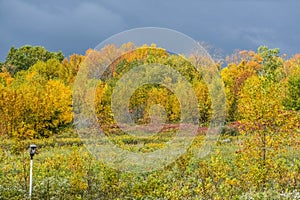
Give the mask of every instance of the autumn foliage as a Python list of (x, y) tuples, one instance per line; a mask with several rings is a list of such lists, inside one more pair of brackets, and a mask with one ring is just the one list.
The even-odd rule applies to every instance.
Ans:
[[(0, 80), (0, 136), (7, 141), (27, 142), (31, 140), (38, 142), (47, 149), (60, 137), (75, 130), (73, 123), (73, 113), (78, 112), (72, 103), (73, 85), (79, 70), (84, 62), (91, 64), (87, 76), (92, 77), (99, 72), (96, 63), (111, 63), (93, 83), (89, 82), (84, 84), (96, 84), (95, 97), (95, 110), (98, 122), (115, 143), (125, 149), (137, 152), (145, 152), (162, 148), (166, 138), (171, 139), (176, 130), (176, 124), (180, 123), (181, 111), (180, 102), (172, 91), (158, 84), (143, 85), (134, 92), (129, 103), (129, 113), (136, 124), (146, 124), (150, 122), (151, 106), (157, 104), (164, 106), (166, 113), (166, 131), (161, 131), (162, 135), (167, 134), (165, 138), (159, 135), (154, 139), (131, 138), (117, 127), (111, 107), (111, 101), (113, 90), (120, 78), (135, 66), (154, 63), (171, 67), (180, 73), (190, 84), (194, 91), (198, 102), (199, 118), (195, 119), (194, 111), (190, 110), (190, 118), (199, 122), (201, 129), (191, 148), (175, 162), (161, 171), (142, 175), (126, 174), (110, 169), (102, 163), (95, 160), (88, 153), (80, 154), (82, 143), (73, 140), (59, 143), (68, 150), (66, 155), (59, 154), (41, 158), (44, 164), (39, 164), (39, 181), (44, 183), (38, 186), (43, 192), (39, 197), (56, 197), (54, 186), (66, 198), (98, 198), (102, 199), (127, 198), (141, 199), (144, 197), (174, 199), (248, 199), (246, 195), (263, 199), (276, 194), (296, 192), (300, 190), (300, 69), (300, 54), (289, 58), (280, 54), (279, 49), (272, 49), (262, 46), (256, 51), (237, 51), (226, 59), (226, 63), (219, 70), (226, 91), (226, 122), (218, 143), (212, 154), (201, 160), (193, 161), (191, 152), (201, 144), (206, 129), (212, 117), (212, 97), (202, 72), (197, 70), (192, 64), (193, 56), (187, 57), (170, 53), (154, 44), (137, 48), (131, 42), (120, 47), (111, 44), (98, 51), (89, 49), (84, 56), (75, 54), (63, 59), (61, 52), (49, 52), (43, 48), (26, 46), (19, 49), (11, 48), (6, 61), (1, 63)], [(22, 191), (27, 189), (25, 172), (16, 173), (12, 169), (15, 180), (20, 180)], [(5, 173), (10, 174), (11, 162), (5, 161), (3, 174), (0, 170), (0, 185)], [(0, 187), (0, 195), (13, 195)], [(162, 74), (157, 74), (163, 77), (165, 82), (175, 81)], [(22, 168), (22, 160), (19, 153), (17, 165)], [(122, 102), (122, 96), (118, 96), (118, 102)], [(178, 87), (183, 86), (182, 82), (178, 81)], [(22, 197), (22, 192), (14, 192)], [(48, 181), (50, 185), (44, 186)], [(46, 176), (45, 180), (40, 177)]]

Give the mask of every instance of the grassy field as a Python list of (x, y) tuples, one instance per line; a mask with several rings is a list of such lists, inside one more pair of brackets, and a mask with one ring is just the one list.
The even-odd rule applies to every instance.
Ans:
[[(268, 173), (267, 181), (263, 188), (259, 182), (250, 178), (245, 181), (245, 174), (251, 170), (244, 159), (248, 155), (241, 153), (241, 145), (245, 140), (246, 136), (236, 135), (238, 136), (222, 135), (211, 153), (203, 159), (195, 159), (193, 152), (201, 147), (204, 136), (200, 135), (196, 137), (192, 145), (185, 154), (171, 164), (153, 172), (140, 173), (119, 171), (109, 167), (104, 163), (94, 158), (86, 149), (82, 140), (72, 133), (46, 139), (18, 141), (2, 138), (0, 144), (0, 199), (28, 199), (29, 181), (29, 154), (27, 148), (31, 142), (38, 145), (38, 153), (34, 158), (34, 168), (33, 199), (300, 199), (300, 188), (299, 171), (300, 167), (299, 156), (291, 151), (280, 157), (273, 158), (275, 163), (293, 160), (294, 165), (286, 164), (282, 175), (290, 174), (291, 180), (286, 177), (278, 177), (276, 173)], [(116, 144), (124, 149), (136, 152), (150, 152), (164, 147), (164, 143), (173, 137), (175, 131), (169, 130), (158, 135), (145, 139), (139, 139), (126, 135), (119, 135), (109, 138)], [(277, 169), (274, 164), (274, 169), (267, 169), (272, 171)]]

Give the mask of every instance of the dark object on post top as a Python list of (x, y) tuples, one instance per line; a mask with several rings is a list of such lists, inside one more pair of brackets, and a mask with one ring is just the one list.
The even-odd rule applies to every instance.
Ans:
[(32, 144), (29, 146), (30, 150), (30, 156), (32, 160), (33, 158), (33, 157), (36, 152), (36, 147), (37, 149), (36, 145)]

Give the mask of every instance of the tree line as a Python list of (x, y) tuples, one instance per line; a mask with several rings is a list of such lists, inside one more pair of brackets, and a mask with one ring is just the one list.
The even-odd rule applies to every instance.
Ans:
[[(186, 58), (181, 55), (171, 54), (164, 49), (158, 48), (154, 45), (135, 49), (134, 44), (128, 43), (120, 47), (109, 45), (98, 51), (94, 50), (88, 50), (85, 55), (75, 54), (65, 58), (61, 52), (50, 52), (43, 47), (35, 46), (25, 46), (18, 48), (12, 47), (9, 51), (5, 61), (0, 64), (0, 134), (8, 137), (21, 139), (47, 137), (64, 131), (68, 128), (72, 128), (73, 117), (72, 96), (72, 88), (77, 72), (87, 56), (90, 60), (109, 59), (111, 55), (120, 55), (117, 60), (113, 61), (98, 81), (98, 85), (96, 93), (96, 110), (99, 122), (106, 125), (115, 123), (110, 103), (113, 88), (119, 79), (128, 71), (138, 65), (156, 63), (169, 66), (178, 71), (192, 86), (197, 97), (200, 116), (198, 120), (205, 126), (209, 123), (212, 111), (209, 90), (202, 76), (201, 72), (197, 71), (190, 61), (191, 57)], [(290, 58), (280, 54), (279, 49), (270, 49), (262, 45), (257, 51), (238, 51), (226, 58), (227, 66), (218, 69), (225, 86), (226, 98), (226, 117), (227, 123), (238, 122), (246, 124), (248, 129), (272, 129), (286, 125), (291, 122), (289, 129), (296, 126), (295, 118), (299, 117), (300, 101), (300, 54), (296, 55)], [(167, 123), (176, 123), (180, 121), (180, 104), (176, 96), (168, 89), (158, 84), (148, 84), (136, 90), (130, 100), (130, 110), (133, 120), (137, 123), (149, 123), (150, 106), (154, 104), (160, 104), (166, 109)], [(170, 81), (167, 76), (164, 81)]]

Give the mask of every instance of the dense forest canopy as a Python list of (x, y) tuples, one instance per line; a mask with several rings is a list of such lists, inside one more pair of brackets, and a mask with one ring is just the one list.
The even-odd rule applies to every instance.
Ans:
[[(100, 51), (88, 50), (86, 55), (72, 55), (65, 59), (61, 52), (49, 52), (44, 47), (32, 46), (25, 46), (18, 48), (11, 48), (5, 61), (1, 63), (0, 86), (1, 93), (0, 100), (1, 109), (0, 118), (1, 135), (20, 138), (45, 137), (58, 133), (66, 128), (70, 128), (72, 123), (72, 85), (76, 77), (77, 71), (87, 55), (92, 55), (95, 60), (105, 56), (109, 58), (110, 54), (118, 54), (122, 55), (107, 69), (99, 83), (96, 96), (96, 109), (99, 121), (105, 124), (114, 123), (113, 114), (110, 107), (111, 91), (120, 77), (135, 66), (143, 64), (156, 63), (172, 67), (179, 72), (191, 83), (197, 97), (200, 114), (199, 120), (202, 125), (208, 124), (211, 113), (211, 101), (207, 86), (200, 72), (196, 70), (188, 60), (191, 59), (172, 54), (163, 49), (147, 46), (134, 51), (127, 51), (133, 48), (134, 44), (128, 43), (119, 48), (114, 45), (107, 46)], [(257, 52), (249, 51), (240, 51), (227, 58), (228, 65), (220, 70), (226, 91), (227, 122), (246, 121), (256, 121), (261, 118), (278, 116), (275, 112), (293, 113), (300, 110), (300, 56), (296, 55), (288, 59), (280, 55), (278, 49), (269, 49), (262, 45)], [(138, 89), (131, 98), (130, 108), (136, 123), (149, 123), (149, 109), (152, 104), (161, 104), (167, 110), (167, 123), (175, 123), (180, 121), (180, 106), (174, 94), (159, 85), (148, 85)]]

